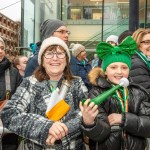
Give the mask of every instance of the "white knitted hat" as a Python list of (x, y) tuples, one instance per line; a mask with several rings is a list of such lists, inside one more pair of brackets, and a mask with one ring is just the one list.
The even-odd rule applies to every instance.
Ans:
[(83, 45), (79, 44), (74, 44), (74, 46), (73, 44), (71, 48), (72, 52), (72, 54), (75, 58), (76, 57), (83, 51), (85, 51), (85, 47)]
[(106, 42), (112, 41), (116, 43), (118, 46), (118, 36), (114, 35), (109, 35), (111, 36), (107, 37)]
[(58, 45), (63, 47), (67, 54), (69, 58), (69, 63), (70, 61), (70, 53), (67, 45), (64, 41), (57, 37), (50, 37), (46, 39), (42, 42), (42, 43), (41, 47), (39, 51), (38, 58), (38, 62), (40, 66), (41, 64), (41, 57), (43, 53), (49, 46), (54, 45)]

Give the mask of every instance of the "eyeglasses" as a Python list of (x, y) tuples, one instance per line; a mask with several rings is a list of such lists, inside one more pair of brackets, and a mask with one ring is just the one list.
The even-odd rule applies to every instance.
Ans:
[(70, 32), (70, 31), (63, 30), (57, 31), (57, 30), (53, 32), (58, 32), (62, 34), (68, 34), (69, 36)]
[(48, 51), (50, 52), (46, 52), (44, 56), (46, 59), (50, 59), (54, 57), (55, 54), (57, 57), (57, 58), (61, 59), (65, 58), (66, 54), (65, 52), (56, 52)]
[(146, 45), (150, 45), (150, 40), (146, 40), (141, 42), (142, 43), (144, 43)]

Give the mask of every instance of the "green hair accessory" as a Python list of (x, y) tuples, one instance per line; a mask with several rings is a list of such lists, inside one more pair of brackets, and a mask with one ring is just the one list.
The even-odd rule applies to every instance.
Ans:
[(137, 49), (137, 44), (134, 39), (130, 36), (128, 36), (122, 43), (117, 46), (112, 46), (111, 44), (104, 42), (99, 43), (96, 48), (96, 52), (99, 58), (102, 59), (102, 67), (103, 71), (105, 71), (108, 65), (115, 62), (122, 62), (127, 64), (130, 69), (131, 67), (131, 61), (130, 57), (134, 54)]

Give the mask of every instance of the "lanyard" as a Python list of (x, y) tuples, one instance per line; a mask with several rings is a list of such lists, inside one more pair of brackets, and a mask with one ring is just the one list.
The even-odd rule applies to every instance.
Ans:
[[(120, 90), (116, 90), (116, 95), (119, 101), (119, 102), (122, 112), (128, 112), (128, 90), (125, 86), (122, 90), (121, 88), (122, 92), (118, 91)], [(122, 94), (121, 95), (121, 93), (122, 93)]]
[(49, 80), (48, 82), (48, 86), (51, 93), (56, 89), (53, 87), (53, 86), (50, 82)]
[[(116, 95), (119, 101), (119, 102), (121, 109), (122, 112), (128, 112), (128, 91), (127, 87), (122, 88), (124, 89), (116, 90)], [(123, 130), (122, 132), (123, 144), (124, 145), (122, 145), (124, 150), (128, 149), (127, 148), (127, 136), (126, 131)]]

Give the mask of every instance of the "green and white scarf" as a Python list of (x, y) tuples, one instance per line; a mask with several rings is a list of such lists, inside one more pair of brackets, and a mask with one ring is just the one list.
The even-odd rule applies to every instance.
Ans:
[(145, 54), (144, 55), (141, 51), (137, 50), (136, 52), (140, 58), (144, 61), (148, 68), (150, 69), (150, 61)]

